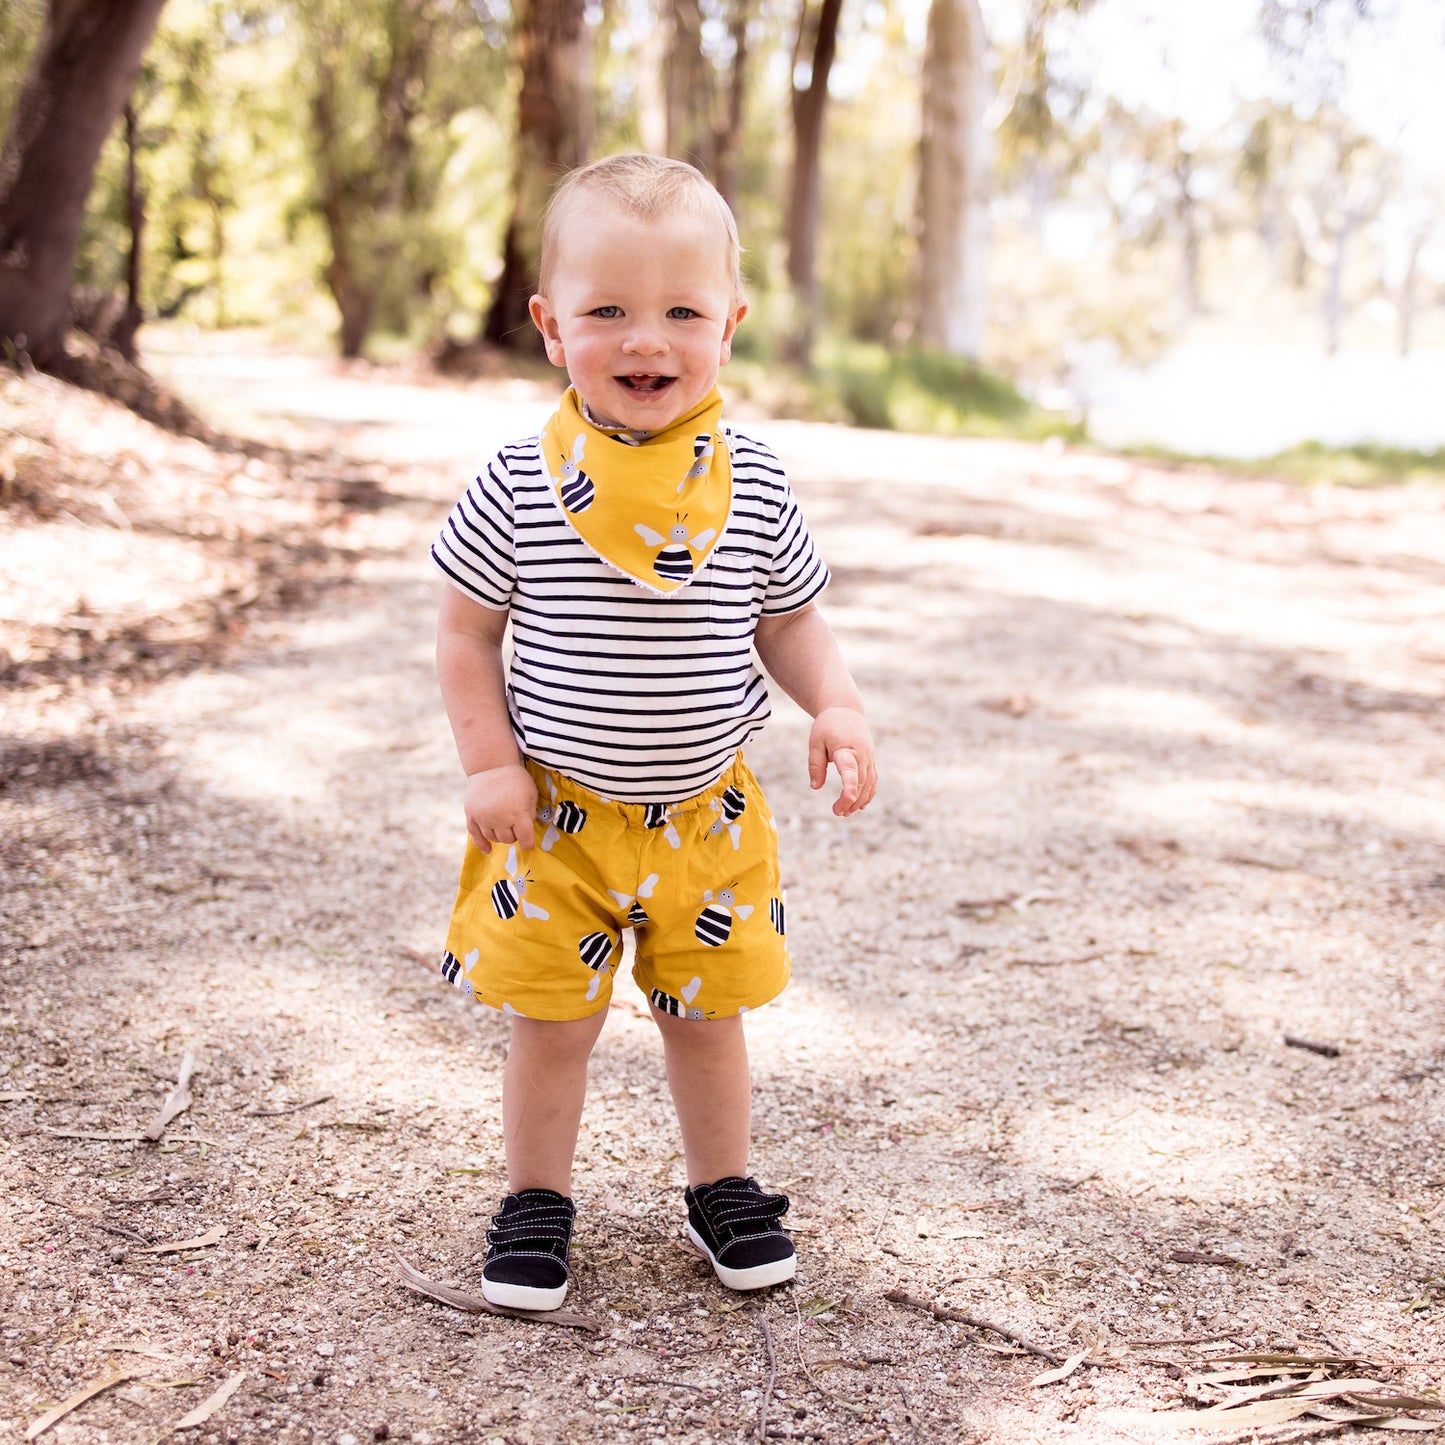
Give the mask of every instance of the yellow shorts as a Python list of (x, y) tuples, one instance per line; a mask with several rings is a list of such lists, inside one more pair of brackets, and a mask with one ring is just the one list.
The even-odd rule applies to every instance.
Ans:
[(469, 841), (447, 942), (443, 975), (462, 991), (505, 1013), (549, 1020), (581, 1019), (607, 1007), (626, 928), (635, 929), (634, 980), (657, 1008), (675, 1016), (699, 1019), (731, 1016), (759, 1007), (783, 991), (790, 974), (775, 824), (756, 780), (739, 755), (727, 772), (707, 790), (678, 804), (631, 804), (606, 800), (559, 774), (527, 761), (541, 798), (534, 849), (496, 846), (485, 855)]

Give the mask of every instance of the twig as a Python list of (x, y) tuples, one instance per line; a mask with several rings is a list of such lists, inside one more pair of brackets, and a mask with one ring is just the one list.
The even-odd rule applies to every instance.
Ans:
[(766, 1346), (769, 1366), (769, 1374), (763, 1397), (757, 1434), (758, 1439), (764, 1441), (768, 1438), (767, 1417), (776, 1376), (776, 1358), (771, 1329), (765, 1312), (759, 1316)]
[(1442, 1201), (1422, 1216), (1425, 1222), (1432, 1222), (1443, 1213), (1445, 1213), (1445, 1200)]
[(331, 1100), (334, 1096), (326, 1094), (302, 1103), (277, 1109), (255, 1109), (247, 1111), (247, 1117), (277, 1117), (291, 1114), (302, 1111)]
[(1028, 1353), (1057, 1365), (1063, 1363), (1063, 1357), (1042, 1347), (1033, 1344), (1015, 1332), (963, 1312), (925, 1301), (902, 1290), (889, 1290), (884, 1297), (891, 1302), (923, 1310), (944, 1321), (963, 1323), (973, 1328), (992, 1332), (1018, 1346)]
[(1282, 1037), (1285, 1045), (1309, 1051), (1328, 1058), (1338, 1058), (1341, 1053), (1340, 1047), (1331, 1044), (1315, 1042), (1286, 1034)]
[(177, 1116), (191, 1106), (193, 1099), (189, 1084), (195, 1065), (194, 1053), (187, 1049), (183, 1055), (175, 1088), (167, 1097), (158, 1113), (143, 1131), (143, 1137), (150, 1142), (158, 1142), (168, 1124)]
[(1100, 951), (1072, 957), (1051, 959), (1035, 958), (1016, 958), (1007, 960), (1008, 966), (1055, 967), (1086, 963), (1098, 960), (1106, 956), (1106, 952)]
[(918, 1439), (919, 1431), (918, 1421), (913, 1413), (911, 1405), (903, 1385), (899, 1383), (897, 1388), (904, 1405), (906, 1421), (910, 1424), (912, 1432), (912, 1438), (915, 1443)]
[(877, 1244), (891, 1216), (892, 1208), (898, 1192), (897, 1186), (888, 1197), (883, 1215), (876, 1230), (873, 1243)]
[(1172, 1338), (1152, 1340), (1137, 1339), (1125, 1342), (1132, 1347), (1160, 1347), (1211, 1343), (1238, 1338), (1237, 1334), (1231, 1332), (1203, 1336)]
[(111, 1225), (86, 1212), (79, 1210), (46, 1196), (40, 1196), (43, 1202), (63, 1211), (73, 1218), (88, 1223), (101, 1230), (144, 1245), (150, 1243), (144, 1236), (121, 1227)]

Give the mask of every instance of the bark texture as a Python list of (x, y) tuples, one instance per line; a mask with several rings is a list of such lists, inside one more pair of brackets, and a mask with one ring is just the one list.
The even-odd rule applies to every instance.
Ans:
[(987, 102), (986, 39), (978, 0), (931, 0), (923, 73), (923, 100), (918, 211), (919, 250), (917, 339), (921, 345), (954, 355), (977, 358), (982, 350), (986, 285), (989, 148), (984, 116)]
[(99, 154), (134, 85), (142, 57), (156, 27), (165, 0), (51, 0), (44, 29), (0, 155), (0, 341), (45, 367), (63, 356), (75, 252)]
[(525, 0), (518, 18), (513, 50), (522, 73), (513, 177), (513, 207), (504, 242), (503, 267), (482, 332), (483, 340), (513, 350), (541, 352), (539, 344), (526, 307), (536, 281), (542, 215), (549, 191), (560, 175), (582, 161), (579, 119), (584, 104), (590, 107), (590, 95), (584, 96), (581, 87), (584, 21), (582, 0)]

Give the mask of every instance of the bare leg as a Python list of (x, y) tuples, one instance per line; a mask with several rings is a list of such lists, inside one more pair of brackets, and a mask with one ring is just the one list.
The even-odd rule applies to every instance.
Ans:
[(663, 1036), (667, 1076), (681, 1131), (689, 1186), (711, 1184), (725, 1177), (746, 1176), (750, 1137), (750, 1076), (742, 1016), (708, 1020), (683, 1020), (653, 1008), (653, 1016)]
[(588, 1058), (605, 1021), (606, 1009), (580, 1020), (558, 1021), (514, 1018), (503, 1083), (503, 1130), (510, 1191), (534, 1188), (548, 1189), (571, 1196), (571, 1171), (586, 1091)]

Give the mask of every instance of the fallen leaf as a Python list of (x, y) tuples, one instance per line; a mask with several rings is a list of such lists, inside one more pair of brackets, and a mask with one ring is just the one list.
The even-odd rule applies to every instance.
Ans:
[(1075, 1372), (1086, 1358), (1089, 1352), (1082, 1351), (1068, 1357), (1062, 1364), (1035, 1377), (1029, 1383), (1033, 1388), (1056, 1383), (1067, 1378)]
[(26, 1432), (26, 1441), (33, 1440), (66, 1415), (90, 1399), (115, 1385), (144, 1374), (144, 1367), (122, 1367), (112, 1366), (111, 1372), (105, 1377), (86, 1386), (47, 1412), (30, 1425)]
[(178, 1241), (162, 1243), (143, 1247), (136, 1253), (166, 1253), (207, 1248), (220, 1242), (228, 1232), (227, 1227), (223, 1225), (217, 1225), (201, 1236)]
[(177, 1430), (191, 1428), (202, 1424), (218, 1411), (235, 1392), (245, 1380), (246, 1376), (244, 1372), (237, 1372), (229, 1377), (214, 1393), (177, 1423), (172, 1429)]
[(494, 1305), (479, 1295), (474, 1295), (434, 1281), (423, 1275), (398, 1253), (397, 1258), (401, 1266), (403, 1283), (409, 1289), (453, 1308), (472, 1313), (485, 1313), (600, 1332), (600, 1325), (585, 1316), (564, 1310), (538, 1311), (517, 1310)]

